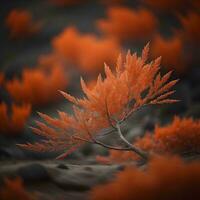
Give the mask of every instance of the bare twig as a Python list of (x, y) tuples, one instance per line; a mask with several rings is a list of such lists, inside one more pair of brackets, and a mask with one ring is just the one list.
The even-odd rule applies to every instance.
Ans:
[(147, 153), (138, 148), (133, 145), (128, 141), (126, 139), (123, 135), (121, 131), (119, 123), (117, 123), (116, 126), (117, 130), (119, 135), (122, 140), (122, 142), (123, 140), (125, 144), (133, 151), (139, 155), (145, 160), (149, 159), (148, 158), (148, 157)]
[(77, 140), (83, 141), (84, 142), (96, 144), (104, 147), (110, 149), (124, 151), (131, 151), (131, 148), (129, 147), (117, 147), (105, 144), (99, 141), (94, 138), (93, 139), (92, 141), (88, 140), (87, 139), (76, 136), (72, 137)]
[(126, 151), (130, 151), (133, 150), (129, 147), (117, 147), (108, 145), (96, 140), (95, 140), (94, 144), (97, 144), (106, 148), (115, 150)]

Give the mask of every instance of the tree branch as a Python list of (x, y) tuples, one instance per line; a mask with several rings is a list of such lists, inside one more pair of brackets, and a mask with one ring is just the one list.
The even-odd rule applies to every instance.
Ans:
[(117, 147), (105, 144), (99, 141), (94, 138), (93, 137), (93, 141), (87, 140), (87, 139), (76, 136), (73, 136), (74, 139), (79, 140), (85, 142), (96, 144), (106, 148), (116, 150), (127, 151), (131, 151), (131, 148), (129, 147), (123, 147), (125, 148), (121, 147)]
[(140, 149), (131, 144), (130, 142), (126, 140), (126, 139), (123, 135), (121, 131), (119, 123), (117, 123), (116, 126), (117, 130), (119, 135), (122, 140), (122, 142), (123, 140), (125, 144), (128, 145), (129, 148), (134, 152), (139, 155), (145, 160), (149, 159), (148, 158), (148, 154)]

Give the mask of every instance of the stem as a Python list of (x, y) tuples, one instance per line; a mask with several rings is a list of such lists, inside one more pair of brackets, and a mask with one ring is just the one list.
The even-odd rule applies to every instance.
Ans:
[(101, 142), (97, 140), (93, 137), (90, 139), (93, 141), (87, 140), (87, 139), (76, 136), (74, 136), (74, 139), (89, 143), (91, 143), (99, 145), (109, 149), (124, 151), (131, 151), (133, 150), (129, 147), (123, 147), (125, 148), (121, 147), (117, 147), (108, 145)]
[(126, 139), (123, 135), (121, 131), (119, 123), (117, 123), (116, 126), (118, 133), (120, 137), (124, 142), (126, 144), (127, 144), (130, 149), (137, 154), (141, 156), (144, 160), (148, 160), (148, 154), (140, 149), (136, 147), (126, 140)]
[(133, 150), (129, 147), (127, 148), (123, 147), (125, 148), (120, 147), (116, 147), (105, 144), (99, 141), (95, 140), (94, 143), (95, 144), (97, 144), (106, 148), (116, 150), (127, 151), (131, 151)]

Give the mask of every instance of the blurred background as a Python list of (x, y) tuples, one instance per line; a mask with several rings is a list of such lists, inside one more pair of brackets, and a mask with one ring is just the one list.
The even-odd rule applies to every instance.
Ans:
[[(73, 95), (80, 97), (80, 75), (86, 80), (88, 86), (92, 88), (99, 73), (103, 72), (104, 61), (112, 68), (115, 64), (119, 53), (123, 55), (128, 51), (140, 53), (146, 43), (150, 42), (150, 60), (162, 55), (162, 72), (173, 70), (173, 77), (181, 79), (176, 87), (175, 98), (182, 100), (176, 105), (165, 105), (155, 108), (144, 109), (135, 115), (133, 120), (129, 121), (126, 128), (128, 139), (143, 134), (147, 131), (153, 131), (155, 123), (164, 124), (172, 120), (174, 115), (185, 116), (190, 116), (198, 119), (200, 115), (200, 66), (200, 0), (194, 0), (117, 0), (45, 0), (41, 1), (33, 0), (2, 0), (0, 6), (0, 108), (0, 160), (17, 159), (45, 159), (54, 158), (57, 153), (36, 153), (23, 150), (17, 147), (17, 143), (33, 142), (41, 139), (32, 133), (29, 127), (35, 125), (35, 120), (40, 120), (37, 114), (38, 111), (57, 116), (56, 110), (71, 112), (71, 106), (61, 95), (58, 90), (66, 91)], [(87, 146), (71, 155), (68, 159), (84, 159), (96, 153), (103, 155), (107, 153), (105, 149)]]

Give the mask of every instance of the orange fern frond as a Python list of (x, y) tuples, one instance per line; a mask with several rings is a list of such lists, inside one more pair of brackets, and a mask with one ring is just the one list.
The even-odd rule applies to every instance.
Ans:
[[(38, 129), (35, 131), (43, 136), (48, 140), (40, 142), (42, 146), (31, 144), (23, 145), (26, 149), (37, 150), (44, 149), (49, 150), (49, 145), (52, 145), (52, 150), (63, 148), (63, 150), (68, 149), (74, 149), (78, 146), (86, 142), (94, 143), (106, 146), (96, 140), (94, 137), (105, 129), (115, 127), (126, 119), (135, 111), (141, 108), (142, 106), (152, 104), (169, 103), (173, 102), (169, 98), (171, 87), (178, 81), (172, 81), (167, 83), (171, 73), (164, 76), (159, 75), (158, 81), (155, 81), (160, 67), (160, 58), (159, 58), (152, 62), (146, 63), (149, 48), (148, 45), (144, 48), (141, 58), (134, 54), (128, 53), (125, 59), (118, 63), (114, 72), (105, 63), (105, 79), (103, 79), (100, 74), (93, 88), (89, 89), (81, 77), (81, 86), (85, 97), (81, 98), (76, 98), (66, 93), (62, 92), (63, 96), (73, 104), (73, 116), (63, 112), (59, 112), (59, 118), (54, 119), (44, 114), (40, 114), (44, 121), (44, 123), (37, 123)], [(54, 131), (52, 129), (56, 130), (57, 134), (55, 137)], [(148, 91), (146, 95), (143, 95), (144, 91)], [(167, 99), (164, 98), (166, 95)]]
[(8, 114), (8, 108), (6, 104), (4, 103), (0, 103), (0, 131), (2, 134), (6, 134), (7, 136), (11, 135), (16, 135), (20, 133), (23, 129), (27, 120), (30, 115), (31, 111), (31, 107), (30, 105), (26, 105), (18, 106), (14, 104), (12, 105), (11, 110), (11, 115)]
[(156, 30), (157, 20), (155, 16), (149, 11), (144, 9), (138, 10), (134, 10), (124, 7), (113, 7), (108, 9), (107, 13), (108, 17), (107, 19), (102, 19), (97, 21), (97, 26), (100, 30), (101, 31), (107, 35), (115, 38), (120, 40), (121, 41), (139, 41), (137, 40), (144, 41), (149, 40)]
[(63, 68), (59, 66), (50, 69), (49, 71), (38, 68), (34, 69), (25, 69), (22, 73), (22, 79), (20, 80), (16, 78), (6, 83), (6, 88), (13, 99), (17, 102), (21, 102), (30, 103), (34, 105), (42, 105), (55, 101), (59, 98), (57, 90), (61, 89), (65, 89), (68, 83), (68, 81), (66, 77), (65, 72)]
[(32, 15), (29, 11), (20, 9), (15, 9), (11, 10), (7, 17), (5, 22), (7, 27), (9, 28), (11, 38), (21, 38), (28, 37), (36, 33), (40, 30), (41, 24), (37, 22), (34, 22), (32, 18)]

